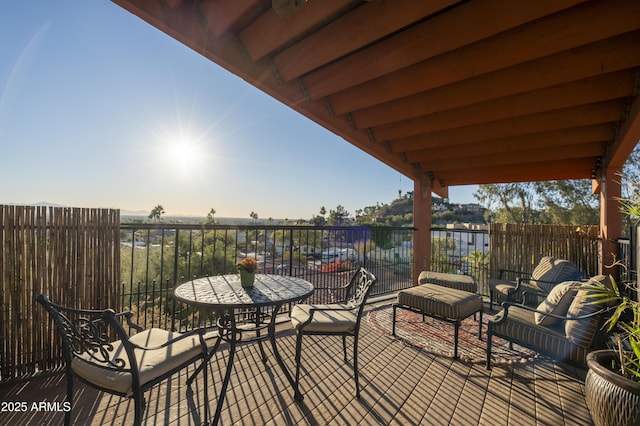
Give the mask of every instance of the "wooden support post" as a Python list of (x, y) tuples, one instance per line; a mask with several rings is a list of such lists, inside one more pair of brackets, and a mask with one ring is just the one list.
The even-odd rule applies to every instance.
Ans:
[(608, 168), (603, 173), (600, 184), (600, 234), (601, 238), (600, 259), (600, 273), (605, 274), (612, 274), (616, 272), (615, 268), (610, 268), (617, 257), (618, 251), (617, 240), (622, 234), (622, 215), (620, 211), (619, 200), (621, 196), (621, 169), (617, 168)]
[(432, 208), (431, 183), (430, 179), (426, 175), (418, 180), (414, 180), (414, 192), (413, 203), (414, 225), (416, 229), (414, 232), (413, 243), (414, 264), (413, 265), (413, 284), (417, 285), (418, 275), (424, 270), (429, 270), (431, 261), (431, 234), (432, 216), (431, 212)]

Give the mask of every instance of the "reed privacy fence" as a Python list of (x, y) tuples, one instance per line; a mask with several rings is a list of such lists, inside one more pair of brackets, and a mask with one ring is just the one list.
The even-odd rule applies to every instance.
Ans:
[[(531, 273), (541, 256), (551, 256), (571, 261), (588, 277), (597, 275), (599, 270), (599, 226), (593, 226), (518, 224), (511, 224), (495, 223), (490, 225), (489, 231), (490, 251), (489, 273), (491, 277), (497, 278), (499, 269), (521, 271)], [(504, 277), (508, 279), (516, 277)]]
[(51, 355), (60, 352), (50, 344), (59, 340), (46, 314), (33, 300), (38, 293), (47, 293), (52, 300), (64, 305), (89, 307), (108, 306), (118, 308), (119, 298), (119, 286), (112, 285), (120, 280), (119, 211), (113, 210), (0, 205), (0, 330), (2, 345), (0, 352), (0, 382), (54, 366), (59, 363)]

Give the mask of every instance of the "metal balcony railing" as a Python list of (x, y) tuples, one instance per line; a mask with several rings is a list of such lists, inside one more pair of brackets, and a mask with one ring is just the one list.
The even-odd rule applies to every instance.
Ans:
[[(259, 263), (258, 273), (282, 274), (300, 277), (312, 282), (316, 288), (310, 303), (331, 303), (344, 298), (343, 290), (356, 266), (362, 265), (378, 277), (378, 285), (372, 291), (372, 296), (387, 294), (413, 285), (412, 273), (413, 263), (412, 241), (414, 229), (406, 227), (357, 226), (347, 227), (313, 226), (144, 224), (128, 223), (121, 225), (121, 302), (123, 308), (132, 310), (137, 314), (139, 323), (144, 327), (187, 328), (208, 323), (213, 319), (207, 313), (195, 311), (176, 302), (172, 296), (174, 286), (194, 277), (222, 274), (235, 273), (237, 262), (247, 256), (255, 257)], [(488, 236), (486, 232), (433, 229), (432, 234), (432, 270), (471, 274), (482, 280), (486, 275)]]

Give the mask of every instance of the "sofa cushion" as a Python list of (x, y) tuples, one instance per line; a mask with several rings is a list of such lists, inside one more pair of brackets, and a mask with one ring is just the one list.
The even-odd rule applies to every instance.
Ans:
[(576, 266), (567, 260), (563, 259), (557, 259), (549, 256), (545, 256), (540, 261), (532, 273), (531, 278), (539, 288), (549, 293), (556, 284), (567, 281), (580, 279), (582, 274)]
[(531, 274), (531, 280), (544, 291), (549, 292), (558, 284), (565, 281), (576, 280), (580, 279), (582, 274), (576, 265), (564, 259), (559, 259), (549, 256), (544, 256), (540, 261)]
[[(565, 331), (567, 338), (575, 344), (581, 346), (590, 346), (597, 331), (599, 323), (599, 316), (596, 315), (587, 319), (577, 320), (566, 320)], [(572, 318), (579, 317), (591, 314), (603, 308), (603, 306), (592, 304), (592, 299), (585, 297), (591, 292), (584, 289), (579, 289), (567, 312), (567, 317)], [(591, 278), (591, 281), (598, 281), (612, 289), (613, 284), (609, 277), (602, 275)]]
[[(556, 285), (547, 296), (543, 302), (538, 305), (537, 310), (546, 313), (562, 316), (566, 316), (568, 310), (581, 284), (580, 282), (570, 281)], [(560, 319), (549, 316), (539, 312), (535, 312), (535, 320), (537, 324), (546, 326), (554, 324), (560, 321)]]

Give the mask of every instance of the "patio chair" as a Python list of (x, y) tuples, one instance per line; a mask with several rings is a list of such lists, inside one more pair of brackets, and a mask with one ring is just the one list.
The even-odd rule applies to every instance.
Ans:
[(347, 363), (347, 350), (346, 345), (347, 335), (354, 338), (353, 353), (353, 363), (356, 397), (360, 396), (358, 376), (358, 337), (362, 313), (371, 288), (377, 281), (376, 277), (360, 266), (354, 274), (346, 288), (344, 302), (337, 304), (314, 305), (298, 304), (291, 310), (291, 321), (297, 335), (295, 361), (296, 365), (295, 382), (295, 400), (299, 402), (303, 401), (303, 396), (299, 389), (299, 382), (301, 363), (302, 335), (327, 335), (342, 336), (344, 360)]
[(514, 343), (558, 360), (584, 366), (586, 361), (586, 355), (595, 348), (603, 344), (606, 334), (601, 327), (606, 318), (606, 314), (613, 307), (594, 305), (588, 297), (589, 290), (583, 288), (584, 285), (597, 282), (609, 287), (613, 285), (608, 277), (602, 275), (592, 278), (589, 283), (581, 281), (568, 281), (555, 286), (542, 303), (535, 307), (507, 301), (502, 304), (503, 310), (492, 320), (488, 321), (486, 369), (491, 369), (492, 340), (494, 336), (501, 338), (509, 342), (511, 347)]
[[(134, 424), (140, 426), (145, 405), (144, 392), (187, 366), (200, 360), (204, 364), (208, 358), (208, 350), (204, 337), (205, 329), (198, 329), (185, 333), (172, 332), (156, 328), (145, 330), (131, 321), (132, 312), (116, 313), (112, 310), (86, 310), (64, 307), (51, 302), (45, 294), (41, 294), (35, 298), (47, 311), (57, 327), (62, 338), (67, 384), (67, 402), (73, 407), (73, 382), (74, 376), (91, 386), (105, 392), (134, 399)], [(204, 421), (208, 422), (207, 368), (202, 368), (204, 381)], [(123, 319), (136, 333), (130, 336), (123, 327)], [(65, 425), (70, 425), (71, 409), (65, 413)]]
[[(546, 256), (541, 258), (538, 264), (531, 273), (501, 269), (497, 279), (489, 279), (490, 295), (490, 309), (493, 309), (493, 304), (495, 300), (499, 303), (506, 301), (518, 301), (526, 303), (532, 300), (537, 304), (539, 295), (543, 297), (547, 295), (555, 285), (566, 281), (579, 280), (583, 278), (582, 272), (572, 263), (567, 260), (554, 258), (555, 257)], [(504, 279), (506, 273), (516, 274), (517, 278), (513, 281)], [(522, 296), (525, 292), (532, 296), (530, 300), (525, 300)]]

